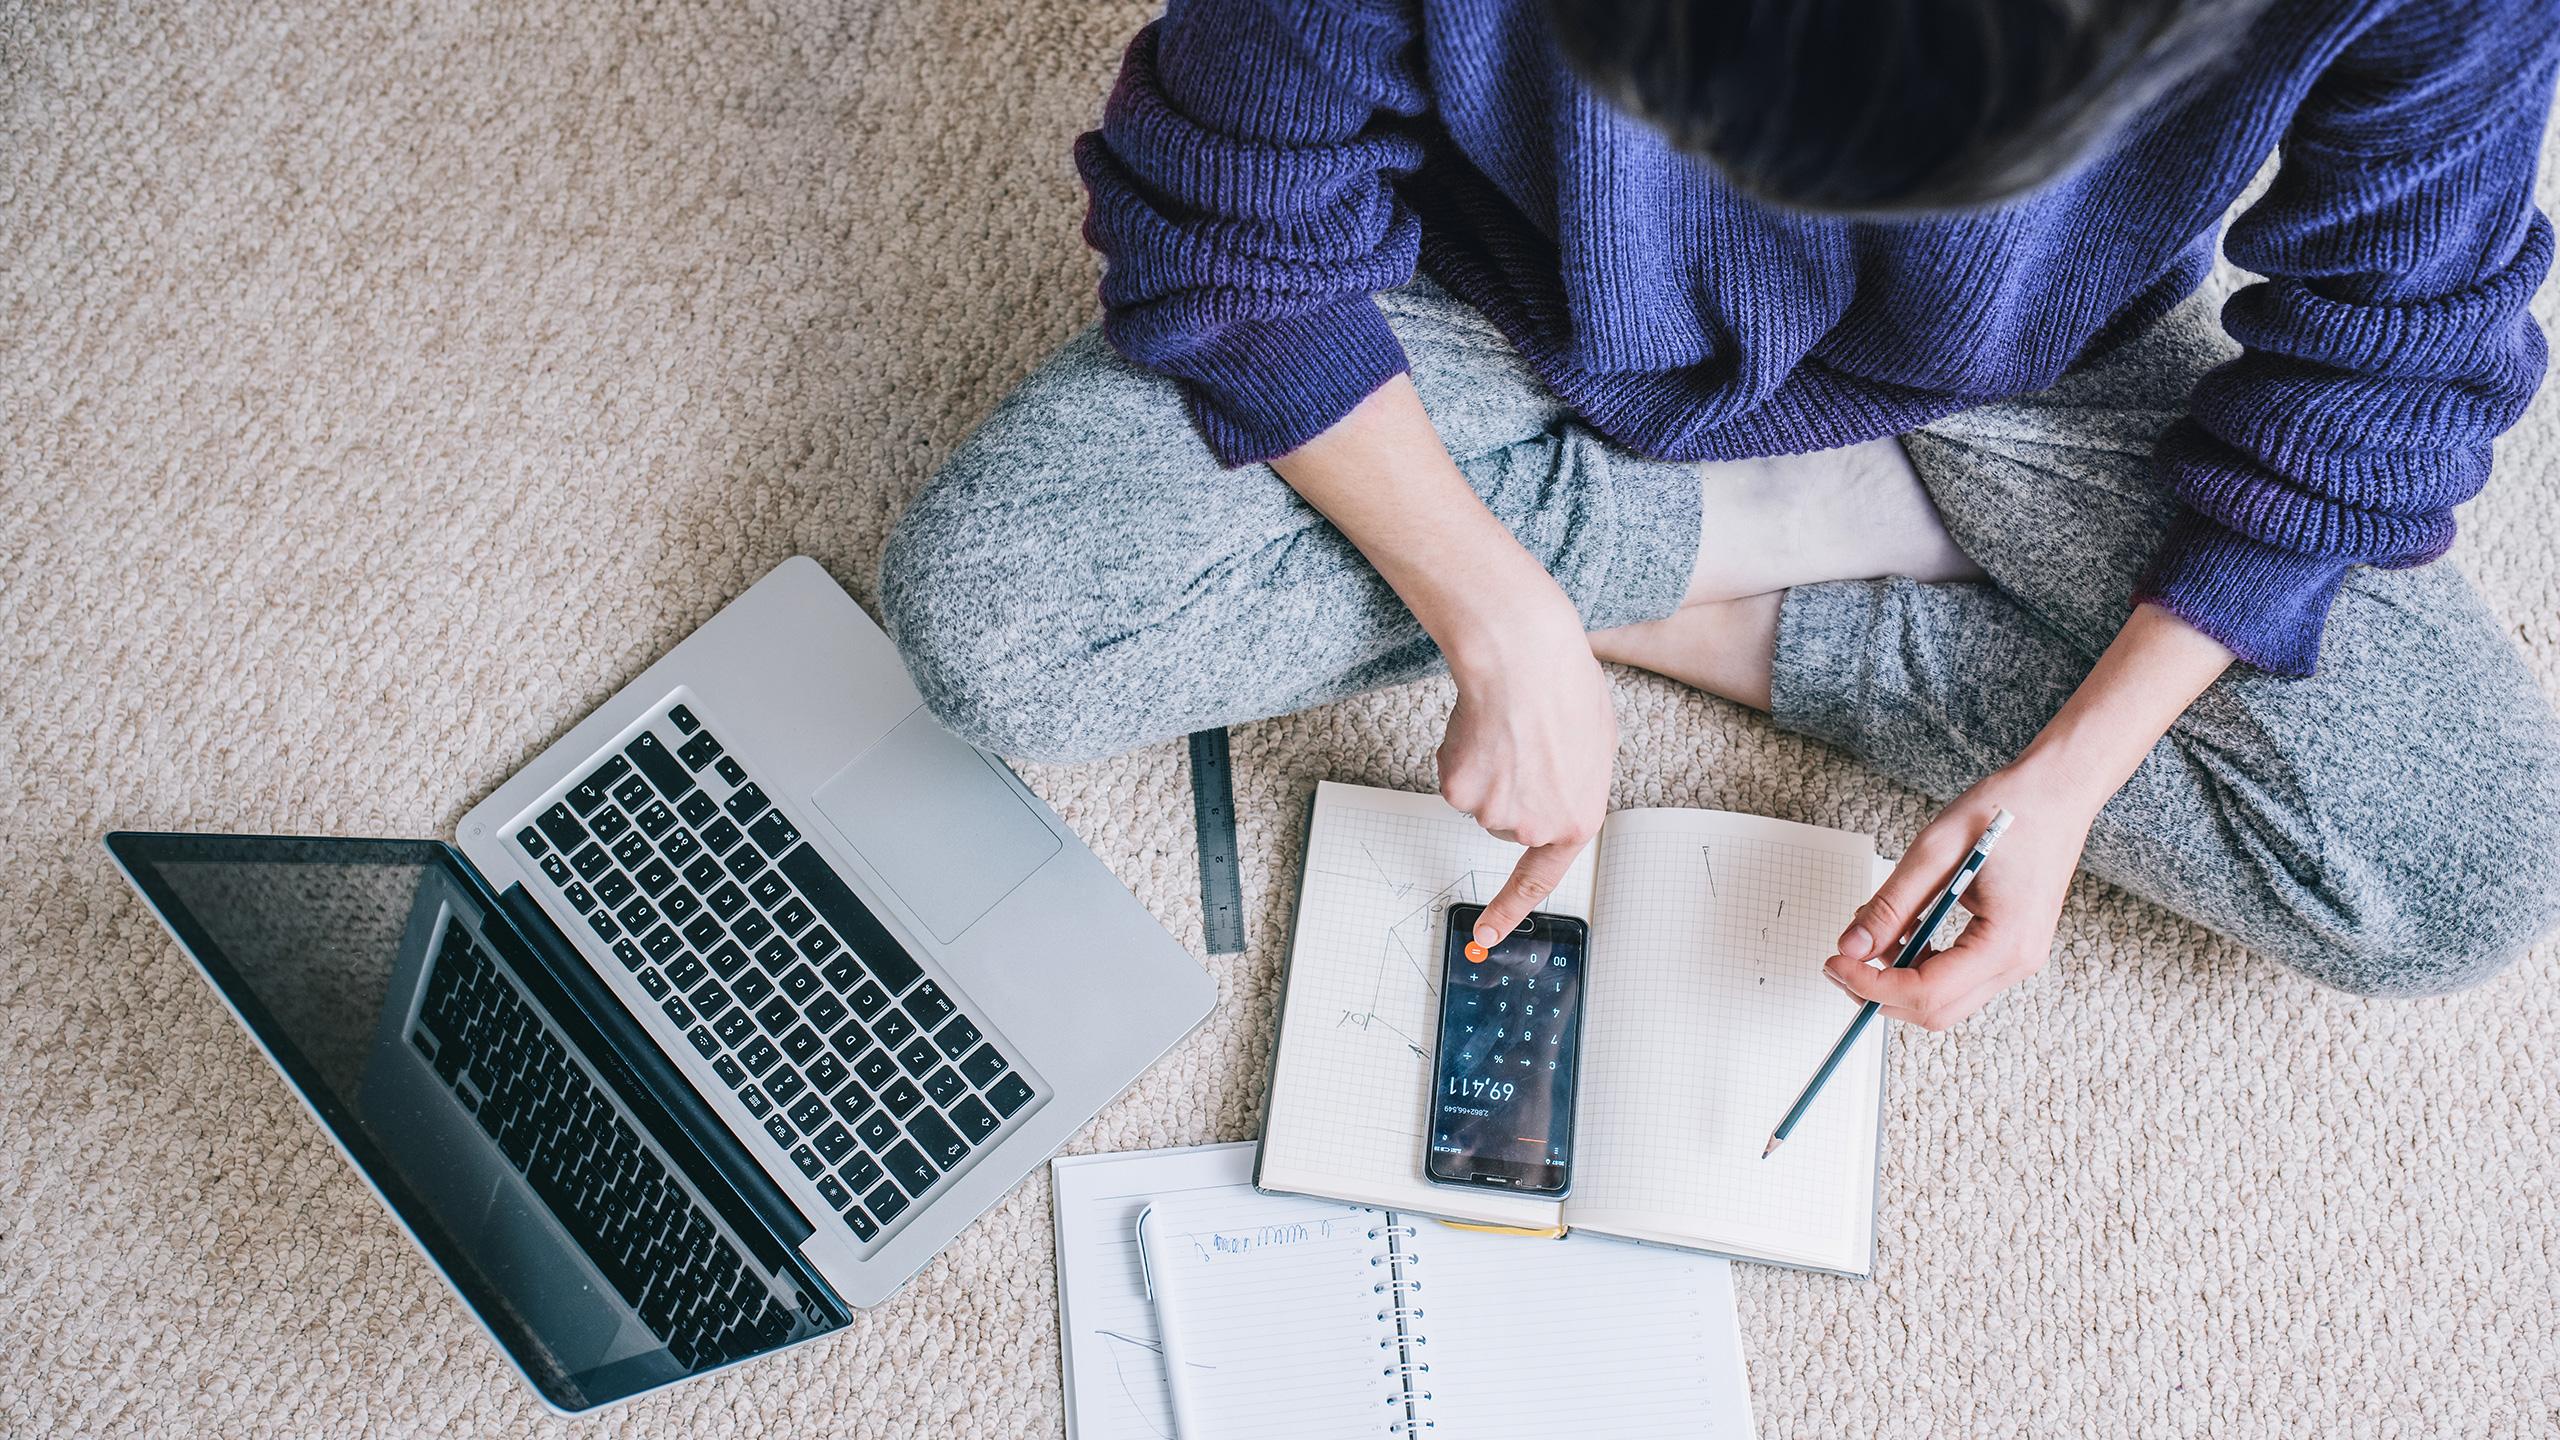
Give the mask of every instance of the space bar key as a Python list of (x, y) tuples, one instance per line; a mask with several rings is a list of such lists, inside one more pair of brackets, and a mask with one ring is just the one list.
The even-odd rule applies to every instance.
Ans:
[(846, 941), (893, 995), (901, 993), (922, 976), (922, 969), (888, 932), (812, 846), (803, 841), (777, 862), (777, 867), (792, 881), (822, 918)]

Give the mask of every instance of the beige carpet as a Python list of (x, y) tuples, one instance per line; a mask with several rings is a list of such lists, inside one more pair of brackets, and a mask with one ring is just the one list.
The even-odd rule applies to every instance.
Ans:
[[(95, 837), (118, 825), (429, 836), (769, 565), (807, 551), (868, 603), (889, 520), (978, 412), (1093, 310), (1067, 142), (1091, 118), (1143, 4), (499, 4), (469, 15), (413, 5), (205, 3), (114, 12), (0, 3), (0, 973), (0, 1427), (12, 1436), (557, 1434), (109, 869)], [(1903, 1036), (1891, 1107), (1880, 1275), (1872, 1285), (1743, 1267), (1737, 1286), (1764, 1435), (2548, 1435), (2560, 1426), (2560, 1152), (2551, 953), (2475, 994), (2423, 1004), (2361, 1004), (2325, 994), (2094, 883), (2076, 892), (2048, 972), (1957, 1034)], [(1046, 1181), (1035, 1178), (888, 1304), (829, 1341), (611, 1414), (587, 1434), (1054, 1435), (1062, 1425)], [(1224, 996), (1212, 1021), (1076, 1141), (1078, 1149), (1150, 1146), (1251, 1135), (1303, 801), (1320, 775), (1424, 788), (1447, 691), (1423, 685), (1237, 734), (1252, 950), (1214, 963)], [(1734, 709), (1624, 674), (1622, 803), (1701, 803), (1873, 830), (1896, 851), (1926, 814), (1920, 802)], [(2471, 515), (2461, 558), (2560, 689), (2560, 412), (2546, 396)], [(1183, 757), (1171, 748), (1029, 776), (1178, 936), (1198, 936)]]

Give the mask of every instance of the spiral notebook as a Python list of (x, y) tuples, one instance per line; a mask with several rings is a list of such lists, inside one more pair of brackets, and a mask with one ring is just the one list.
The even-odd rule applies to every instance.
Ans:
[(1174, 1432), (1185, 1440), (1312, 1440), (1385, 1434), (1625, 1440), (1691, 1435), (1741, 1440), (1754, 1433), (1726, 1263), (1595, 1239), (1541, 1240), (1467, 1232), (1377, 1209), (1229, 1188), (1165, 1195), (1144, 1209), (1139, 1243), (1160, 1334)]
[(1778, 1154), (1762, 1160), (1763, 1142), (1856, 1008), (1820, 971), (1837, 935), (1890, 870), (1868, 836), (1755, 816), (1687, 809), (1626, 809), (1608, 815), (1597, 839), (1542, 908), (1588, 919), (1590, 937), (1572, 1192), (1563, 1202), (1431, 1184), (1423, 1172), (1445, 913), (1452, 901), (1489, 901), (1523, 851), (1492, 837), (1436, 797), (1324, 781), (1314, 799), (1256, 1175), (1260, 1188), (1472, 1222), (1585, 1232), (1863, 1277), (1872, 1271), (1886, 1026), (1870, 1027)]

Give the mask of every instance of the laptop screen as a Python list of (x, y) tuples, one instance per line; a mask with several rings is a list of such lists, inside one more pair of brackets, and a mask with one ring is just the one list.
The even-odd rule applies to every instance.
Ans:
[(547, 1402), (573, 1412), (611, 1401), (811, 1334), (788, 1278), (777, 1278), (663, 1148), (587, 1050), (596, 1040), (506, 931), (450, 850), (433, 842), (115, 834), (108, 845), (227, 1001)]

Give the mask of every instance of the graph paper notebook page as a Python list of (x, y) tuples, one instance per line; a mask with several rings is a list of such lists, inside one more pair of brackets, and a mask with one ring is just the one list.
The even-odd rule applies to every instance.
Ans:
[(1884, 1042), (1878, 1026), (1852, 1052), (1786, 1146), (1763, 1162), (1765, 1136), (1855, 1009), (1818, 971), (1835, 938), (1887, 872), (1866, 836), (1770, 819), (1698, 810), (1644, 809), (1612, 813), (1574, 874), (1544, 908), (1588, 918), (1592, 934), (1572, 1196), (1560, 1203), (1431, 1185), (1421, 1174), (1442, 925), (1451, 900), (1489, 898), (1520, 851), (1490, 837), (1435, 797), (1323, 782), (1315, 799), (1256, 1179), (1260, 1187), (1486, 1223), (1575, 1229), (1859, 1276), (1871, 1272)]
[(1561, 1242), (1463, 1232), (1371, 1208), (1243, 1191), (1226, 1195), (1194, 1192), (1154, 1202), (1141, 1228), (1178, 1433), (1188, 1440), (1290, 1440), (1432, 1434), (1499, 1440), (1572, 1434), (1582, 1440), (1649, 1440), (1663, 1436), (1747, 1437), (1753, 1432), (1726, 1264), (1585, 1237)]

